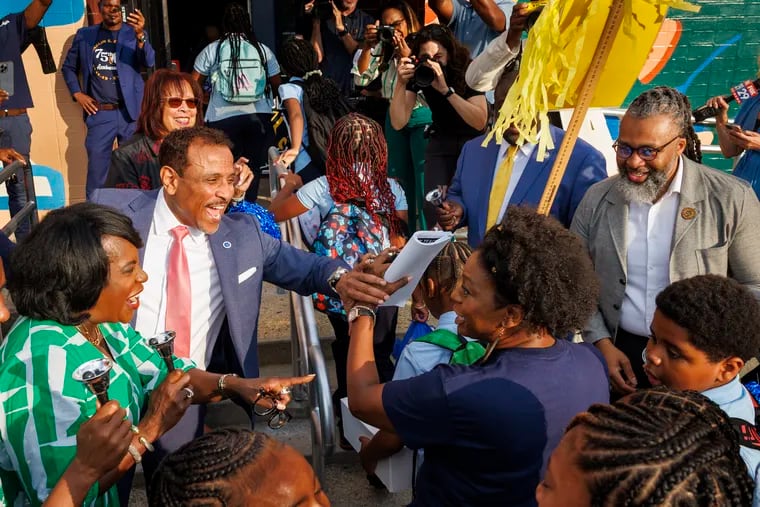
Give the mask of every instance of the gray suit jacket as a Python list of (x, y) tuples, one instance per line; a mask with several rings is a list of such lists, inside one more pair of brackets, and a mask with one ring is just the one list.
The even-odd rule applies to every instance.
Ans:
[[(743, 180), (689, 160), (683, 157), (683, 179), (671, 248), (669, 272), (671, 282), (703, 274), (716, 274), (731, 277), (760, 296), (760, 204), (751, 187)], [(598, 309), (583, 333), (585, 341), (592, 343), (606, 337), (614, 337), (617, 331), (627, 278), (626, 230), (629, 206), (615, 185), (620, 176), (614, 176), (592, 186), (577, 208), (571, 227), (586, 244), (601, 282), (601, 291)]]
[[(266, 281), (304, 295), (319, 292), (334, 295), (326, 280), (339, 266), (348, 267), (341, 261), (319, 256), (299, 250), (262, 232), (256, 219), (246, 213), (233, 213), (224, 216), (217, 232), (207, 236), (219, 276), (226, 313), (226, 323), (222, 326), (209, 367), (213, 371), (235, 373), (250, 378), (259, 376), (257, 344), (257, 326), (261, 301), (262, 283)], [(147, 242), (158, 192), (120, 189), (100, 189), (93, 194), (92, 200), (116, 208), (130, 218), (143, 239)], [(144, 254), (144, 247), (140, 252), (141, 261)]]

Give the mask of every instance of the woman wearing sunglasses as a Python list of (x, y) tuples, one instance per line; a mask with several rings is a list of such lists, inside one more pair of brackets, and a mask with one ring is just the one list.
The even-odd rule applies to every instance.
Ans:
[(112, 153), (110, 167), (106, 181), (105, 188), (127, 188), (149, 190), (161, 187), (159, 175), (158, 153), (161, 142), (171, 131), (203, 124), (202, 114), (198, 115), (198, 107), (203, 94), (200, 85), (188, 74), (166, 69), (158, 69), (148, 80), (146, 84), (135, 136)]

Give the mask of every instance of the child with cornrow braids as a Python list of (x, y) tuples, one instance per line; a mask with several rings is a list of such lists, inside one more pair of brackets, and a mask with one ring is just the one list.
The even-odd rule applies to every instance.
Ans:
[(264, 434), (241, 428), (229, 427), (210, 432), (182, 446), (164, 459), (155, 473), (150, 491), (149, 507), (181, 507), (191, 505), (235, 505), (244, 506), (267, 505), (305, 505), (321, 507), (329, 507), (330, 503), (310, 465), (295, 449)]
[[(240, 157), (247, 157), (255, 176), (245, 195), (247, 201), (256, 203), (262, 167), (267, 164), (267, 151), (274, 143), (275, 136), (270, 120), (273, 111), (274, 93), (281, 81), (279, 64), (273, 52), (258, 40), (251, 24), (251, 16), (241, 3), (227, 3), (224, 9), (222, 23), (223, 35), (219, 41), (214, 41), (204, 48), (195, 60), (192, 75), (202, 85), (210, 75), (212, 87), (205, 119), (207, 126), (224, 131), (233, 143), (233, 154), (236, 160)], [(232, 103), (226, 99), (221, 73), (226, 69), (234, 76), (244, 76), (244, 69), (252, 67), (252, 63), (243, 61), (246, 50), (252, 45), (263, 71), (264, 94), (256, 100), (236, 100)], [(240, 92), (240, 79), (233, 79), (231, 85), (235, 96)], [(224, 61), (223, 53), (229, 47), (229, 68)], [(263, 83), (250, 83), (256, 90)]]
[[(327, 151), (326, 175), (302, 185), (299, 174), (289, 173), (283, 176), (284, 184), (269, 208), (278, 222), (302, 215), (312, 209), (317, 209), (322, 220), (321, 232), (327, 224), (362, 223), (361, 230), (350, 227), (334, 231), (326, 230), (315, 242), (313, 248), (315, 253), (343, 259), (352, 267), (365, 252), (376, 253), (392, 245), (401, 246), (406, 228), (408, 204), (403, 189), (396, 181), (387, 177), (387, 147), (381, 126), (376, 122), (358, 113), (351, 113), (337, 121), (330, 135)], [(346, 313), (340, 301), (321, 295), (314, 305), (327, 314), (336, 336), (332, 346), (335, 362), (338, 386), (333, 396), (334, 409), (339, 412), (340, 400), (347, 396), (346, 371), (349, 337)], [(378, 312), (374, 343), (379, 376), (390, 381), (394, 369), (390, 358), (393, 346), (397, 321), (397, 307), (384, 307)], [(350, 444), (342, 438), (341, 447), (351, 449)], [(373, 246), (374, 250), (360, 251)]]
[(304, 184), (324, 175), (325, 171), (319, 160), (314, 160), (307, 149), (316, 140), (310, 139), (307, 114), (304, 105), (307, 99), (313, 112), (327, 114), (333, 111), (349, 111), (346, 100), (334, 81), (323, 76), (319, 66), (317, 55), (312, 45), (303, 39), (292, 38), (285, 42), (280, 51), (280, 59), (282, 67), (289, 80), (279, 87), (279, 94), (286, 111), (290, 135), (290, 148), (282, 152), (277, 161), (287, 166), (292, 165), (292, 171), (299, 175)]
[(751, 504), (753, 484), (739, 455), (738, 439), (725, 413), (706, 397), (693, 391), (672, 391), (664, 387), (635, 391), (611, 405), (596, 404), (573, 419), (560, 443), (550, 458), (546, 474), (536, 490), (537, 507), (744, 507)]
[[(746, 361), (757, 355), (760, 348), (760, 307), (749, 290), (734, 280), (716, 275), (702, 275), (674, 282), (662, 291), (656, 298), (656, 308), (645, 353), (644, 370), (651, 385), (664, 385), (671, 389), (696, 390), (712, 400), (738, 424), (737, 430), (744, 435), (756, 435), (753, 430), (756, 419), (755, 403), (750, 393), (740, 382), (739, 374)], [(755, 482), (760, 474), (760, 440), (743, 440), (740, 452)], [(760, 488), (756, 486), (752, 506), (760, 507)]]

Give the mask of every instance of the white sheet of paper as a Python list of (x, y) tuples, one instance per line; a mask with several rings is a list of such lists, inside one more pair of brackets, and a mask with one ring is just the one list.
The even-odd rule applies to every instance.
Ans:
[(446, 231), (417, 231), (412, 236), (385, 273), (384, 277), (386, 281), (392, 282), (400, 279), (405, 276), (411, 276), (412, 280), (406, 285), (394, 293), (382, 306), (403, 306), (410, 297), (414, 289), (430, 263), (435, 257), (450, 240), (453, 234)]

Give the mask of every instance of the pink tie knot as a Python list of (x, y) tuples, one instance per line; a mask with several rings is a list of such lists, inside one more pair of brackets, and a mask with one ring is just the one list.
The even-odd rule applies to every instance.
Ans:
[(190, 233), (187, 227), (183, 225), (180, 225), (175, 227), (170, 230), (176, 242), (180, 242)]

